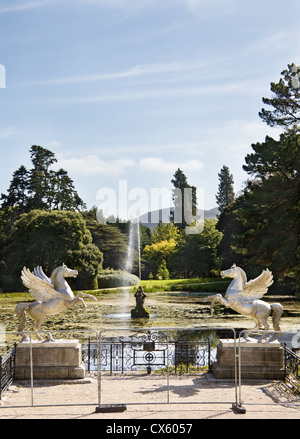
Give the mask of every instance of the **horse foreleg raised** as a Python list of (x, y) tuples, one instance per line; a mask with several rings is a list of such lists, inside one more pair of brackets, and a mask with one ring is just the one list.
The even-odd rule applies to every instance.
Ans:
[(201, 302), (211, 302), (210, 309), (210, 313), (213, 314), (214, 312), (214, 307), (216, 303), (220, 303), (222, 305), (226, 307), (228, 306), (228, 302), (220, 293), (214, 295), (206, 297), (201, 300)]
[(93, 300), (97, 300), (97, 298), (90, 294), (86, 294), (86, 293), (79, 292), (76, 297), (84, 297), (89, 298)]
[(97, 300), (93, 295), (80, 292), (79, 292), (75, 298), (74, 300), (79, 301), (83, 304), (84, 310), (84, 312), (86, 312), (87, 306), (82, 298), (83, 297), (89, 298), (93, 300)]
[(73, 307), (76, 303), (80, 302), (82, 305), (84, 309), (84, 313), (86, 310), (87, 306), (82, 298), (77, 295), (75, 298), (70, 301), (66, 302), (65, 301), (67, 308), (69, 308)]

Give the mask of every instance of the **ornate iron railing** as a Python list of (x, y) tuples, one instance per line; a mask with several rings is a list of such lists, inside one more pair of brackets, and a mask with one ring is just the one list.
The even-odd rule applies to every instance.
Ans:
[(284, 347), (285, 365), (285, 379), (294, 389), (297, 393), (300, 393), (300, 358), (295, 352), (288, 348), (285, 343)]
[(0, 356), (0, 399), (2, 399), (2, 394), (12, 383), (14, 379), (15, 363), (15, 358), (16, 344), (6, 355), (2, 356)]
[[(154, 370), (162, 370), (170, 367), (176, 372), (182, 373), (205, 368), (209, 368), (213, 361), (213, 351), (211, 348), (211, 343), (209, 339), (195, 341), (187, 340), (183, 337), (175, 340), (169, 339), (166, 333), (159, 331), (147, 331), (149, 332), (136, 333), (127, 337), (122, 336), (105, 338), (101, 341), (101, 368), (103, 371), (116, 372), (121, 372), (145, 370), (149, 373)], [(95, 371), (98, 369), (97, 358), (97, 345), (94, 341), (82, 346), (84, 360), (88, 371)]]

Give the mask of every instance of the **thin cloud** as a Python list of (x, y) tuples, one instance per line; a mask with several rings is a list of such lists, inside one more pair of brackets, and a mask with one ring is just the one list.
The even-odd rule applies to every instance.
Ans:
[(145, 169), (143, 170), (152, 171), (166, 173), (170, 174), (170, 173), (174, 172), (174, 169), (181, 168), (187, 172), (191, 172), (200, 171), (204, 166), (202, 162), (198, 160), (188, 160), (184, 162), (178, 161), (179, 162), (173, 161), (165, 160), (159, 157), (149, 157), (141, 159), (139, 163), (139, 167)]
[(160, 157), (145, 157), (137, 161), (130, 159), (123, 158), (119, 159), (107, 160), (100, 157), (96, 154), (89, 154), (82, 156), (64, 157), (63, 155), (57, 154), (58, 161), (54, 167), (56, 169), (63, 168), (68, 170), (72, 174), (87, 176), (103, 175), (108, 176), (120, 176), (126, 172), (129, 168), (137, 168), (144, 171), (154, 171), (157, 173), (170, 173), (174, 172), (174, 169), (181, 168), (188, 172), (196, 172), (201, 170), (204, 166), (202, 162), (198, 160), (174, 161), (170, 160), (166, 160)]
[(249, 93), (253, 94), (255, 85), (253, 84), (250, 89), (250, 84), (246, 82), (235, 82), (237, 83), (225, 84), (221, 84), (199, 87), (173, 88), (171, 89), (154, 89), (150, 90), (148, 89), (137, 91), (132, 91), (109, 94), (97, 96), (69, 97), (48, 99), (36, 101), (32, 101), (33, 104), (55, 104), (59, 105), (68, 104), (83, 104), (107, 102), (133, 101), (157, 99), (162, 98), (192, 98), (201, 96), (232, 95), (237, 93), (240, 95), (249, 94)]
[(5, 13), (16, 12), (21, 11), (38, 8), (45, 6), (49, 4), (49, 0), (48, 2), (47, 0), (43, 1), (42, 0), (37, 2), (32, 2), (20, 4), (12, 5), (5, 7), (0, 7), (0, 14)]
[(206, 66), (217, 63), (214, 61), (212, 62), (179, 62), (161, 63), (143, 64), (139, 64), (128, 69), (117, 72), (102, 73), (98, 74), (66, 77), (49, 79), (38, 81), (22, 84), (23, 85), (59, 85), (96, 82), (106, 81), (134, 77), (150, 75), (173, 73), (176, 72), (193, 71), (201, 69)]
[(128, 159), (104, 160), (98, 156), (93, 154), (79, 157), (73, 157), (67, 158), (59, 157), (56, 166), (57, 167), (66, 169), (72, 174), (87, 176), (96, 175), (117, 176), (122, 175), (128, 167), (129, 168), (135, 166), (136, 163), (132, 160)]

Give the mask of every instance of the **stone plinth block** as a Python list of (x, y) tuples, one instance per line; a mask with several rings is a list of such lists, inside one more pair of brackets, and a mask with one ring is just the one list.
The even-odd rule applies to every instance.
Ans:
[[(275, 379), (280, 380), (284, 379), (284, 354), (283, 349), (278, 341), (266, 342), (259, 342), (255, 339), (251, 339), (250, 341), (241, 341), (241, 377), (249, 379), (264, 379), (271, 380)], [(234, 340), (223, 340), (221, 339), (217, 347), (217, 361), (212, 366), (213, 373), (216, 378), (227, 379), (234, 379), (235, 375), (235, 368), (234, 357), (235, 353), (234, 344)], [(236, 341), (237, 352), (237, 356), (239, 352), (239, 340)]]
[[(81, 344), (76, 340), (60, 340), (53, 342), (48, 342), (32, 341), (32, 352), (33, 374), (33, 379), (77, 379), (84, 378), (85, 372), (85, 367), (82, 361)], [(15, 368), (15, 380), (27, 380), (31, 378), (30, 363), (30, 342), (22, 342), (17, 345), (16, 351)]]

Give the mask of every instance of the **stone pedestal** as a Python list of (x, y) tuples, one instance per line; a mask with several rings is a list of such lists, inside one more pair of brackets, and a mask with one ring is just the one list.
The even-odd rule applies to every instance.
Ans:
[[(252, 379), (283, 380), (285, 375), (284, 368), (284, 353), (283, 349), (278, 341), (266, 342), (259, 342), (255, 339), (251, 339), (250, 341), (241, 341), (241, 378)], [(217, 361), (212, 364), (212, 371), (215, 377), (221, 379), (234, 379), (235, 375), (234, 358), (235, 351), (234, 346), (234, 340), (229, 340), (221, 339), (217, 347)], [(238, 355), (239, 340), (236, 340), (237, 353)], [(237, 363), (237, 374), (238, 372), (238, 361)]]
[[(32, 341), (32, 352), (33, 374), (33, 379), (80, 379), (85, 377), (85, 367), (82, 361), (81, 344), (76, 340), (59, 340), (54, 342), (48, 342)], [(29, 380), (31, 376), (30, 365), (30, 342), (23, 342), (18, 344), (16, 348), (15, 369), (15, 380)]]
[(147, 309), (143, 307), (135, 307), (135, 308), (131, 310), (131, 318), (150, 318), (150, 311)]

